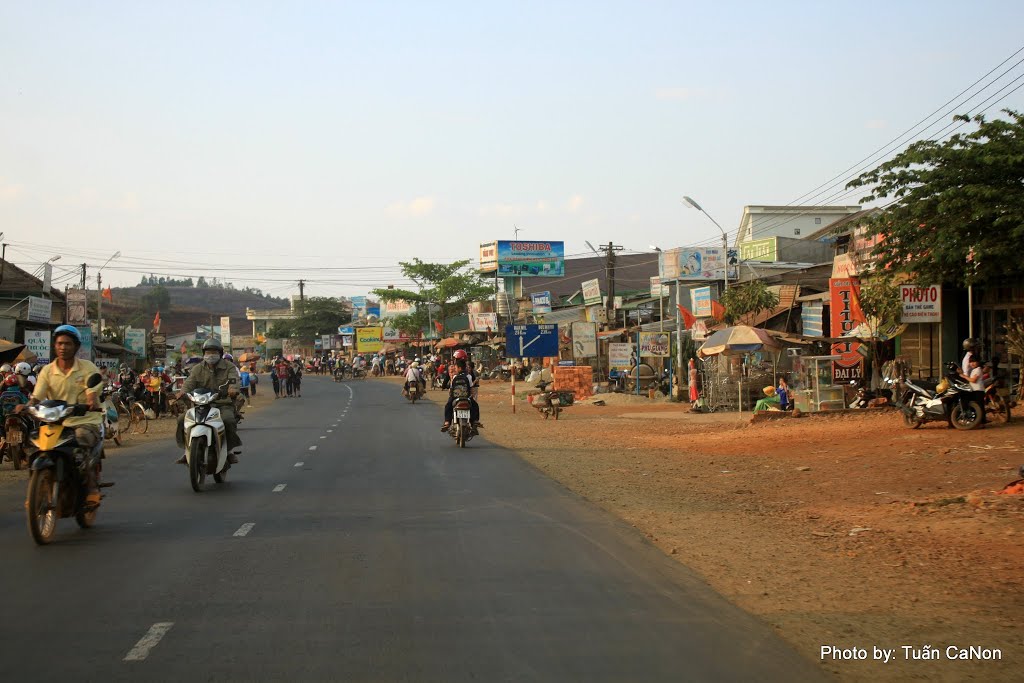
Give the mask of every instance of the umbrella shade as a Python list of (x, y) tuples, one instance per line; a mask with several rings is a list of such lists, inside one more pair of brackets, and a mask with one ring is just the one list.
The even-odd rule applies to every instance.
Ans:
[(237, 360), (243, 363), (248, 362), (252, 362), (260, 359), (260, 355), (256, 353), (251, 353), (247, 352), (240, 355)]
[(17, 355), (13, 362), (26, 362), (30, 364), (35, 364), (38, 359), (38, 355), (31, 351), (26, 347)]
[(778, 348), (778, 343), (763, 329), (740, 325), (723, 329), (712, 334), (698, 350), (697, 355), (702, 358), (722, 354), (738, 354), (759, 351), (766, 347)]
[(17, 343), (4, 339), (0, 339), (0, 363), (12, 363), (26, 348), (24, 344)]

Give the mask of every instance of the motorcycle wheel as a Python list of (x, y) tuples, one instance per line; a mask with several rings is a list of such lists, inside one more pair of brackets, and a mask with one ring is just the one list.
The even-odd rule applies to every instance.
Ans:
[(133, 434), (145, 434), (148, 430), (148, 419), (144, 407), (139, 401), (132, 404), (130, 411), (130, 429)]
[(983, 410), (977, 401), (969, 401), (965, 411), (958, 402), (951, 411), (951, 420), (954, 427), (960, 430), (968, 430), (973, 429), (980, 424), (983, 416)]
[(903, 420), (904, 426), (912, 429), (916, 429), (921, 427), (922, 423), (917, 417), (903, 413)]
[(203, 487), (205, 483), (206, 472), (205, 467), (205, 441), (201, 438), (197, 438), (191, 445), (189, 460), (189, 471), (190, 483), (194, 491), (198, 493), (203, 491)]
[(989, 415), (992, 422), (1001, 423), (1008, 423), (1011, 418), (1011, 407), (1009, 402), (1006, 398), (999, 396), (995, 396), (986, 406), (986, 410)]
[(117, 446), (121, 446), (122, 442), (121, 437), (119, 432), (117, 432), (112, 436), (113, 440)]
[(21, 448), (5, 442), (4, 446), (7, 456), (11, 459), (14, 470), (20, 470), (22, 466), (23, 450)]
[[(98, 510), (96, 507), (90, 511), (80, 510), (75, 513), (75, 519), (80, 528), (87, 529), (95, 525), (96, 517)], [(98, 479), (98, 472), (97, 474), (97, 481)]]
[(43, 469), (32, 473), (29, 483), (26, 505), (27, 521), (30, 533), (36, 543), (42, 545), (50, 543), (55, 535), (57, 512), (55, 508), (47, 509), (53, 496), (54, 488), (54, 474), (52, 469)]
[(467, 440), (466, 434), (466, 430), (464, 427), (460, 426), (458, 433), (458, 443), (460, 448), (466, 448)]

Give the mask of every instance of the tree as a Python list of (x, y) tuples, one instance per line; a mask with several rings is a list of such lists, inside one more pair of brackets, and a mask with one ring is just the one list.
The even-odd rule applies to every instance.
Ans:
[(398, 289), (376, 289), (372, 292), (384, 302), (403, 300), (420, 304), (424, 307), (433, 304), (439, 308), (439, 320), (442, 326), (442, 335), (446, 331), (445, 322), (449, 315), (465, 307), (468, 303), (485, 299), (494, 295), (494, 285), (478, 273), (468, 268), (469, 260), (462, 260), (449, 264), (426, 263), (415, 257), (412, 262), (400, 262), (403, 275), (417, 285), (418, 291)]
[(339, 326), (349, 323), (351, 319), (351, 314), (342, 308), (341, 303), (337, 298), (325, 297), (310, 297), (306, 299), (304, 314), (295, 319), (276, 322), (268, 333), (268, 337), (309, 339), (321, 334), (333, 334)]
[(721, 302), (725, 309), (723, 320), (728, 326), (745, 321), (748, 325), (761, 311), (774, 308), (779, 305), (779, 296), (769, 289), (763, 281), (755, 280), (731, 288), (722, 295)]
[(412, 313), (396, 315), (386, 321), (388, 326), (411, 337), (416, 338), (429, 323), (426, 306), (419, 306)]
[(196, 284), (196, 288), (208, 288), (209, 286), (204, 276), (199, 276), (198, 280)]
[(162, 285), (158, 285), (142, 296), (142, 303), (149, 313), (154, 313), (159, 310), (166, 312), (170, 310), (171, 306), (170, 295), (166, 288)]
[[(1005, 109), (1008, 119), (987, 121), (983, 116), (974, 117), (975, 132), (954, 135), (945, 141), (920, 140), (910, 145), (905, 151), (847, 184), (847, 188), (870, 187), (870, 194), (860, 201), (867, 202), (893, 198), (868, 224), (869, 234), (884, 238), (872, 251), (881, 268), (913, 274), (922, 284), (941, 283), (959, 286), (1014, 283), (1024, 278), (1024, 259), (1019, 258), (1024, 242), (1024, 115)], [(960, 115), (953, 120), (968, 123), (973, 119)]]
[(867, 360), (870, 367), (872, 388), (878, 388), (880, 357), (879, 350), (882, 343), (892, 338), (897, 330), (902, 316), (902, 303), (898, 286), (894, 282), (891, 274), (876, 270), (861, 280), (859, 296), (859, 304), (865, 318), (864, 326), (870, 335), (862, 339), (868, 348)]

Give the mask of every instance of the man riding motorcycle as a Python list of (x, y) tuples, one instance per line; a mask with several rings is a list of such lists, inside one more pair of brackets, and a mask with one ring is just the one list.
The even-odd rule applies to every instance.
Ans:
[(405, 382), (403, 386), (403, 395), (407, 395), (409, 385), (414, 382), (417, 386), (418, 390), (421, 394), (425, 393), (425, 381), (419, 366), (419, 363), (413, 362), (406, 371), (405, 376)]
[[(226, 432), (229, 464), (237, 464), (242, 444), (237, 431), (237, 422), (233, 405), (238, 392), (238, 386), (240, 379), (238, 371), (234, 364), (224, 358), (224, 350), (220, 343), (213, 339), (208, 339), (203, 345), (203, 362), (194, 367), (185, 381), (182, 392), (176, 397), (180, 399), (186, 394), (198, 388), (205, 388), (215, 392), (223, 385), (233, 380), (228, 387), (228, 396), (222, 396), (213, 402), (220, 411)], [(185, 449), (184, 421), (185, 413), (178, 417), (176, 438), (179, 447)], [(175, 463), (185, 465), (186, 459), (184, 453)]]
[[(48, 399), (65, 401), (70, 405), (88, 405), (91, 409), (84, 416), (68, 417), (63, 425), (74, 429), (77, 444), (89, 454), (103, 438), (101, 432), (103, 417), (99, 407), (99, 391), (93, 392), (87, 389), (86, 384), (89, 377), (100, 372), (91, 361), (76, 358), (76, 354), (82, 343), (81, 335), (75, 327), (62, 324), (53, 331), (55, 359), (40, 371), (30, 403), (34, 404)], [(101, 496), (96, 478), (95, 466), (86, 466), (87, 506), (91, 507), (100, 505)]]
[(444, 413), (445, 421), (440, 431), (447, 432), (453, 419), (454, 411), (454, 402), (459, 398), (469, 399), (470, 403), (470, 420), (474, 428), (478, 429), (483, 426), (480, 422), (480, 412), (479, 405), (473, 396), (473, 389), (477, 379), (468, 371), (468, 356), (465, 351), (460, 349), (455, 352), (453, 358), (457, 368), (457, 373), (452, 377), (449, 392), (449, 398), (445, 406)]

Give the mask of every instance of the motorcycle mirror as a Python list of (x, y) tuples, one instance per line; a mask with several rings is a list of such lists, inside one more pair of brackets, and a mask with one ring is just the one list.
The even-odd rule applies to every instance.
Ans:
[(86, 383), (86, 387), (91, 390), (94, 390), (103, 384), (103, 380), (102, 376), (98, 373), (94, 373), (88, 377)]

